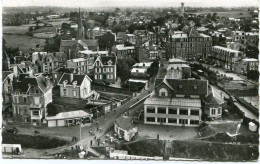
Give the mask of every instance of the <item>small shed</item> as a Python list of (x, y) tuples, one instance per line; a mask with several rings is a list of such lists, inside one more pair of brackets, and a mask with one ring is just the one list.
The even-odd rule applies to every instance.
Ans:
[(21, 144), (2, 144), (2, 153), (12, 153), (16, 152), (18, 154), (22, 153), (22, 151)]
[(82, 110), (76, 110), (78, 111), (64, 112), (60, 113), (55, 116), (50, 117), (46, 117), (47, 123), (49, 128), (50, 127), (55, 127), (70, 126), (75, 125), (81, 122), (84, 123), (90, 122), (92, 120), (93, 114), (88, 114), (90, 113), (85, 112)]

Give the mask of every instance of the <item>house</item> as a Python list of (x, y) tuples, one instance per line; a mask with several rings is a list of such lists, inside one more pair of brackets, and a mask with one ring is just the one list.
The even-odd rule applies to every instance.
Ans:
[(76, 110), (78, 111), (63, 112), (59, 113), (55, 116), (46, 117), (46, 119), (48, 127), (59, 127), (70, 126), (87, 123), (92, 121), (93, 114), (88, 114), (90, 113), (85, 112), (82, 110)]
[(246, 59), (241, 59), (236, 62), (234, 67), (234, 71), (239, 74), (243, 74), (248, 72), (250, 70), (258, 70), (259, 62), (259, 60), (258, 59), (250, 58), (244, 58)]
[(243, 52), (242, 52), (228, 48), (220, 46), (213, 46), (212, 49), (212, 54), (208, 57), (212, 59), (212, 61), (226, 69), (228, 69), (234, 71), (235, 69), (235, 63), (239, 61), (239, 60), (244, 58), (245, 54), (244, 56)]
[(106, 81), (112, 83), (116, 82), (117, 78), (117, 73), (116, 75), (117, 69), (117, 65), (116, 67), (117, 62), (117, 58), (112, 56), (98, 56), (95, 60), (94, 65), (93, 63), (94, 77), (95, 81)]
[(135, 59), (136, 54), (135, 52), (135, 48), (136, 47), (132, 46), (116, 45), (115, 49), (114, 47), (113, 50), (115, 52), (118, 59), (129, 58)]
[(77, 58), (77, 56), (78, 52), (84, 50), (88, 50), (88, 46), (84, 41), (80, 40), (61, 40), (60, 45), (60, 47), (59, 52), (63, 52), (67, 55), (67, 59), (72, 59)]
[(56, 86), (58, 83), (60, 79), (64, 73), (71, 73), (75, 74), (77, 73), (76, 68), (60, 67), (58, 68), (52, 72), (52, 81), (54, 86)]
[(123, 43), (126, 41), (126, 32), (118, 32), (116, 38), (116, 40), (117, 42), (122, 44)]
[(92, 40), (88, 39), (90, 40), (83, 40), (84, 44), (85, 42), (88, 47), (88, 50), (97, 51), (99, 51), (99, 45), (98, 40), (90, 39)]
[(60, 87), (60, 96), (63, 97), (80, 98), (85, 99), (87, 96), (91, 91), (91, 82), (92, 80), (86, 75), (81, 75), (70, 73), (64, 73), (60, 79), (58, 83), (58, 84)]
[(167, 67), (167, 71), (166, 78), (169, 79), (180, 79), (187, 78), (191, 77), (191, 70), (190, 66), (189, 66), (186, 64), (169, 64)]
[(132, 44), (132, 45), (136, 45), (136, 36), (133, 34), (126, 34), (126, 41)]
[(9, 108), (11, 104), (12, 100), (12, 96), (11, 96), (13, 89), (13, 83), (14, 77), (14, 73), (10, 71), (2, 71), (2, 96), (3, 102), (2, 111), (5, 111), (7, 107), (8, 108)]
[(198, 127), (201, 122), (202, 110), (202, 106), (201, 101), (208, 93), (208, 81), (204, 80), (180, 79), (169, 79), (163, 78), (165, 79), (160, 79), (156, 80), (155, 85), (155, 89), (154, 93), (152, 93), (150, 97), (145, 100), (144, 105), (144, 123), (147, 124), (169, 125), (176, 126), (187, 126)]
[(83, 58), (76, 58), (78, 59), (74, 59), (68, 60), (66, 62), (66, 67), (71, 68), (75, 68), (77, 73), (80, 74), (86, 74), (88, 71), (88, 60)]
[(38, 65), (39, 68), (38, 71), (44, 73), (51, 74), (53, 70), (54, 70), (59, 67), (59, 60), (54, 57), (52, 53), (47, 53), (49, 54), (44, 54), (39, 56), (39, 57), (35, 62), (34, 64)]
[(187, 60), (193, 60), (197, 59), (204, 58), (209, 54), (211, 53), (212, 41), (211, 37), (207, 35), (198, 33), (194, 28), (191, 28), (185, 32), (182, 32), (176, 31), (172, 34), (169, 35), (166, 44), (166, 52), (167, 58), (177, 58)]
[(25, 76), (17, 78), (19, 79), (17, 80), (22, 80), (16, 82), (13, 87), (14, 89), (12, 96), (12, 105), (13, 119), (17, 122), (24, 123), (28, 123), (35, 126), (37, 125), (41, 125), (43, 120), (46, 116), (47, 114), (47, 110), (46, 106), (50, 103), (52, 102), (52, 86), (49, 79), (46, 78), (42, 75), (35, 76), (31, 75), (28, 75), (24, 74)]
[(59, 63), (59, 67), (62, 67), (68, 59), (65, 53), (63, 52), (54, 52), (53, 55), (58, 61)]
[(125, 114), (126, 115), (122, 115), (115, 120), (114, 125), (114, 129), (115, 133), (120, 137), (118, 138), (123, 138), (124, 140), (129, 141), (135, 136), (138, 131), (138, 129), (133, 123), (133, 117)]
[(208, 115), (210, 117), (217, 118), (222, 117), (223, 109), (225, 106), (225, 101), (223, 99), (212, 92), (212, 93), (209, 94), (204, 100), (205, 107), (204, 108), (204, 113)]

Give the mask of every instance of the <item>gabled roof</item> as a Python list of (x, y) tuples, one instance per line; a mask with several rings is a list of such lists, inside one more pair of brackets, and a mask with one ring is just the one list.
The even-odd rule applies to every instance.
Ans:
[(73, 73), (76, 69), (77, 68), (70, 67), (67, 67), (63, 68), (58, 68), (52, 72), (66, 73)]
[(86, 76), (91, 82), (92, 80), (86, 75), (73, 74), (73, 77), (72, 82), (70, 78), (71, 78), (71, 73), (64, 73), (61, 78), (58, 84), (58, 85), (62, 85), (64, 81), (67, 81), (67, 85), (73, 85), (73, 84), (75, 81), (77, 86), (81, 86)]
[(132, 123), (133, 117), (131, 116), (125, 116), (123, 115), (122, 117), (122, 115), (116, 119), (115, 122), (117, 125), (118, 126), (123, 129), (126, 130), (130, 130), (135, 127)]
[(86, 43), (86, 45), (91, 47), (95, 46), (99, 46), (98, 40), (83, 40), (84, 43)]
[(93, 58), (95, 59), (95, 61), (99, 58), (103, 65), (108, 65), (108, 62), (111, 61), (112, 63), (110, 64), (115, 65), (117, 61), (116, 62), (116, 57), (112, 56), (101, 56)]
[(13, 78), (14, 73), (11, 71), (2, 71), (2, 82), (4, 82), (7, 78), (8, 77)]
[[(206, 80), (188, 79), (163, 79), (165, 80), (161, 80), (161, 82), (158, 79), (158, 81), (156, 85), (156, 87), (158, 87), (163, 84), (167, 85), (170, 89), (171, 88), (174, 94), (194, 95), (199, 95), (203, 96), (207, 95), (208, 91), (208, 83)], [(198, 89), (194, 89), (194, 86), (198, 87), (196, 88)], [(178, 87), (181, 85), (183, 87)], [(160, 84), (158, 84), (159, 82), (160, 82)]]
[(20, 83), (19, 82), (18, 89), (23, 92), (27, 92), (30, 86), (38, 87), (45, 93), (51, 89), (52, 89), (52, 86), (43, 75), (38, 75), (40, 76), (29, 76), (25, 77)]
[(200, 34), (193, 28), (191, 28), (188, 35), (190, 37), (200, 37)]
[(215, 94), (211, 93), (204, 99), (205, 101), (205, 102), (213, 104), (218, 104), (219, 105), (224, 103), (224, 100), (220, 97)]

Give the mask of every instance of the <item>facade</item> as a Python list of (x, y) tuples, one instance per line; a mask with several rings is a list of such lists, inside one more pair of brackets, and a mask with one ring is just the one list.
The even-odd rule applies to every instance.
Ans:
[(29, 123), (35, 126), (37, 125), (41, 125), (43, 120), (47, 115), (47, 110), (46, 106), (50, 103), (52, 102), (52, 86), (49, 79), (48, 79), (41, 75), (37, 76), (26, 76), (22, 78), (21, 77), (21, 81), (16, 82), (12, 96), (12, 105), (13, 117), (15, 121), (23, 123)]
[(11, 104), (12, 100), (12, 96), (11, 96), (13, 89), (13, 83), (14, 77), (14, 73), (10, 71), (2, 71), (2, 92), (3, 106), (2, 111), (5, 111), (7, 107), (9, 107)]
[(133, 125), (133, 117), (127, 115), (123, 115), (116, 119), (115, 123), (114, 124), (114, 130), (116, 134), (124, 139), (124, 140), (129, 141), (133, 138), (138, 131), (138, 128), (137, 127)]
[(179, 79), (165, 79), (162, 81), (157, 81), (155, 91), (150, 97), (145, 100), (144, 105), (144, 123), (147, 124), (171, 125), (174, 126), (193, 126), (195, 127), (200, 125), (201, 121), (202, 110), (201, 99), (205, 98), (208, 92), (208, 82), (204, 80)]
[(235, 50), (224, 47), (218, 46), (213, 46), (212, 49), (212, 53), (210, 57), (213, 61), (219, 65), (220, 65), (224, 68), (229, 69), (233, 71), (235, 70), (235, 63), (241, 59), (244, 58), (244, 54), (242, 52)]
[(75, 68), (77, 73), (80, 74), (86, 74), (88, 71), (88, 60), (83, 58), (79, 58), (75, 59), (67, 60), (66, 65), (66, 67), (71, 68)]
[(258, 59), (250, 58), (245, 58), (247, 59), (242, 59), (236, 62), (238, 63), (235, 63), (234, 70), (235, 72), (240, 74), (241, 73), (243, 74), (248, 72), (250, 70), (258, 70), (259, 62), (259, 60)]
[(58, 68), (52, 72), (52, 82), (55, 87), (58, 83), (60, 79), (64, 73), (72, 73), (76, 74), (77, 73), (76, 68), (69, 68), (65, 67), (62, 67)]
[(199, 33), (192, 28), (191, 28), (188, 33), (180, 32), (177, 31), (168, 37), (168, 41), (166, 43), (166, 54), (168, 58), (177, 58), (187, 60), (193, 60), (201, 58), (205, 58), (207, 55), (211, 53), (212, 41), (211, 37), (207, 35)]
[(59, 127), (70, 126), (77, 125), (81, 123), (84, 123), (91, 122), (93, 115), (83, 111), (84, 110), (77, 110), (79, 111), (74, 111), (58, 113), (56, 116), (48, 117), (46, 117), (48, 127)]
[(87, 98), (88, 95), (91, 91), (91, 82), (92, 80), (86, 75), (79, 75), (71, 73), (64, 73), (58, 83), (58, 84), (60, 87), (60, 96), (62, 97), (81, 98)]
[(118, 59), (129, 58), (130, 58), (134, 59), (136, 55), (136, 51), (134, 46), (128, 46), (120, 45), (116, 45), (115, 50), (114, 50)]
[(204, 113), (206, 114), (210, 117), (217, 118), (222, 117), (223, 109), (225, 106), (225, 102), (222, 98), (218, 96), (213, 93), (209, 94), (204, 100), (205, 107), (204, 108)]
[(93, 63), (94, 77), (95, 81), (106, 81), (112, 83), (116, 82), (117, 78), (117, 73), (116, 75), (117, 68), (116, 63), (117, 65), (117, 59), (116, 57), (108, 56), (98, 56), (95, 60), (94, 65)]

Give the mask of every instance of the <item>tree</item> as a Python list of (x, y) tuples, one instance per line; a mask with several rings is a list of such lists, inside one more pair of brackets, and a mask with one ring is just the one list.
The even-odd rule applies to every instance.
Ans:
[(213, 13), (211, 20), (216, 21), (217, 17), (217, 13)]
[(131, 72), (130, 74), (130, 68), (128, 64), (127, 65), (126, 60), (122, 59), (119, 59), (117, 65), (117, 74), (120, 78), (121, 79), (121, 83), (125, 82), (130, 76)]
[(211, 13), (208, 13), (206, 17), (209, 21), (210, 20), (212, 19)]
[(147, 70), (147, 72), (150, 76), (151, 77), (152, 77), (158, 73), (159, 67), (159, 63), (156, 59), (156, 62), (155, 60)]
[(115, 33), (121, 32), (125, 31), (125, 27), (122, 25), (118, 24), (112, 27), (112, 32)]
[(52, 104), (54, 103), (50, 103), (46, 106), (47, 110), (48, 116), (56, 116), (59, 112), (56, 106), (57, 105)]
[(259, 81), (259, 71), (257, 70), (249, 70), (247, 73), (247, 78), (250, 79), (257, 81)]
[(100, 49), (107, 49), (111, 50), (111, 48), (114, 44), (115, 42), (115, 37), (112, 33), (108, 32), (107, 33), (99, 37), (98, 37)]
[(63, 34), (67, 34), (67, 32), (71, 30), (70, 24), (66, 23), (67, 22), (62, 23), (61, 28), (61, 29), (63, 32)]

